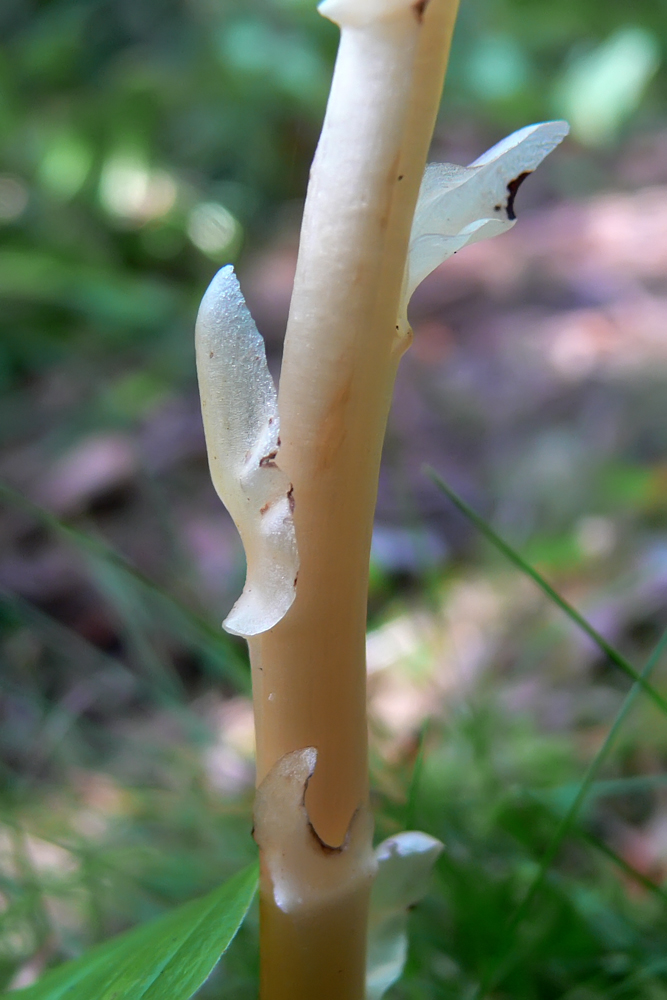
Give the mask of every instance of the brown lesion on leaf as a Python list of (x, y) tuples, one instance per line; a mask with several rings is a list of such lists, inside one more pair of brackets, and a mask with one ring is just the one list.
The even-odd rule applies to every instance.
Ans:
[(412, 6), (412, 10), (413, 10), (418, 21), (421, 23), (423, 19), (426, 8), (428, 5), (429, 0), (417, 0)]
[(523, 182), (532, 172), (531, 170), (523, 172), (507, 184), (508, 197), (506, 207), (507, 218), (513, 222), (516, 218), (516, 214), (514, 210), (514, 201), (519, 188)]
[[(286, 495), (288, 502), (290, 513), (293, 514), (295, 505), (293, 493), (294, 487), (290, 483), (290, 487)], [(264, 516), (275, 502), (276, 498), (273, 499), (266, 502), (259, 510), (260, 515)], [(266, 466), (275, 467), (275, 462), (262, 459), (259, 466), (268, 467)]]

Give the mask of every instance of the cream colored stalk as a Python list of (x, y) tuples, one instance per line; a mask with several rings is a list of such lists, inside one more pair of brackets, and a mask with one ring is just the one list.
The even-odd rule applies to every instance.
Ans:
[(342, 25), (342, 35), (324, 126), (311, 173), (279, 387), (281, 446), (278, 463), (293, 485), (297, 536), (301, 565), (296, 599), (288, 615), (273, 629), (251, 641), (258, 717), (258, 780), (284, 753), (309, 745), (318, 747), (318, 764), (308, 792), (309, 815), (320, 835), (331, 844), (341, 843), (354, 810), (365, 800), (367, 788), (364, 656), (368, 559), (380, 455), (397, 362), (408, 339), (396, 326), (412, 219), (440, 94), (456, 5), (450, 0), (432, 0), (428, 6), (399, 0), (327, 0), (319, 10)]
[[(353, 816), (366, 813), (368, 792), (365, 666), (365, 639), (368, 563), (380, 456), (397, 363), (409, 337), (397, 320), (412, 218), (440, 96), (457, 0), (326, 0), (319, 10), (340, 24), (342, 33), (329, 102), (309, 186), (279, 388), (281, 444), (277, 462), (292, 484), (300, 568), (294, 604), (280, 623), (250, 640), (256, 720), (258, 781), (262, 781), (283, 756), (310, 746), (317, 749), (317, 763), (304, 800), (319, 863), (311, 865), (307, 885), (298, 876), (298, 851), (292, 877), (298, 888), (287, 905), (276, 891), (277, 877), (270, 860), (280, 854), (284, 821), (279, 800), (272, 795), (273, 810), (257, 809), (256, 834), (263, 857), (261, 907), (261, 1000), (359, 1000), (363, 997), (367, 903), (373, 867), (369, 822), (354, 821), (366, 843), (350, 843), (338, 852), (323, 847), (343, 845)], [(327, 874), (347, 853), (360, 856), (333, 899), (327, 888)]]
[(429, 271), (466, 244), (508, 230), (514, 223), (514, 200), (519, 184), (564, 137), (568, 125), (558, 121), (530, 126), (508, 137), (467, 167), (424, 164), (439, 99), (457, 0), (325, 0), (320, 11), (340, 24), (342, 33), (329, 103), (308, 192), (278, 397), (266, 365), (264, 347), (230, 267), (221, 269), (204, 297), (197, 322), (197, 359), (212, 480), (241, 532), (248, 562), (247, 586), (224, 625), (250, 641), (259, 775), (254, 829), (261, 856), (261, 1000), (362, 1000), (369, 891), (379, 863), (372, 923), (374, 966), (368, 979), (368, 996), (375, 998), (398, 976), (405, 952), (405, 908), (413, 898), (415, 873), (423, 873), (438, 852), (430, 838), (409, 833), (371, 852), (372, 821), (368, 801), (365, 695), (365, 633), (368, 562), (380, 456), (397, 363), (410, 338), (406, 306), (413, 289)]

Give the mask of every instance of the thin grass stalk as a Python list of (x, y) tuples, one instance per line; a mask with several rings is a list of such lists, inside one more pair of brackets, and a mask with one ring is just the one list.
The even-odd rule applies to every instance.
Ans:
[(563, 611), (565, 615), (587, 635), (607, 658), (641, 688), (663, 714), (667, 714), (667, 699), (650, 684), (645, 676), (637, 671), (627, 659), (612, 645), (559, 593), (549, 584), (547, 580), (512, 547), (496, 533), (489, 523), (472, 508), (431, 468), (427, 467), (426, 472), (434, 483), (489, 541), (510, 561), (534, 582), (553, 603)]
[[(506, 933), (509, 940), (516, 941), (515, 931), (528, 914), (531, 904), (544, 883), (552, 864), (586, 800), (596, 776), (614, 747), (617, 737), (642, 689), (642, 682), (649, 679), (667, 649), (667, 631), (665, 631), (647, 661), (637, 679), (624, 699), (602, 744), (589, 764), (571, 803), (557, 825), (537, 871), (525, 895), (510, 920)], [(492, 965), (474, 995), (473, 1000), (482, 1000), (501, 983), (514, 964), (513, 956), (506, 953)]]

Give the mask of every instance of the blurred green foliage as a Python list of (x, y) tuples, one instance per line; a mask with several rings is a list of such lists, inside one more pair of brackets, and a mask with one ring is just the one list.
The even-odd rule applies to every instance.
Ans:
[(175, 2), (67, 2), (2, 4), (0, 26), (4, 42), (0, 58), (0, 220), (2, 227), (0, 294), (3, 299), (0, 374), (4, 384), (73, 350), (88, 357), (115, 350), (141, 352), (157, 336), (163, 348), (182, 338), (186, 346), (167, 348), (163, 376), (174, 377), (190, 347), (187, 336), (199, 290), (216, 262), (237, 256), (244, 234), (252, 239), (283, 201), (301, 196), (324, 102), (335, 44), (335, 30), (307, 9), (271, 7), (258, 3)]
[[(262, 240), (283, 203), (302, 196), (324, 106), (336, 45), (336, 28), (317, 15), (311, 0), (105, 0), (5, 0), (0, 9), (0, 280), (0, 386), (6, 386), (72, 351), (84, 359), (121, 351), (139, 361), (151, 352), (154, 378), (170, 380), (191, 369), (187, 334), (198, 295), (216, 263), (237, 259), (243, 245)], [(667, 18), (661, 5), (533, 0), (468, 0), (462, 3), (447, 86), (447, 118), (481, 122), (493, 133), (556, 114), (570, 113), (580, 142), (612, 143), (632, 114), (634, 129), (657, 119), (666, 90), (663, 60)], [(601, 85), (608, 121), (596, 111)], [(592, 114), (598, 132), (585, 128)]]
[[(199, 298), (215, 267), (261, 245), (281, 226), (287, 206), (301, 201), (326, 99), (337, 31), (305, 0), (4, 0), (0, 6), (0, 445), (5, 450), (47, 442), (38, 460), (95, 428), (136, 428), (150, 407), (193, 383), (192, 325)], [(158, 588), (97, 543), (94, 516), (79, 536), (33, 509), (15, 530), (28, 553), (55, 535), (83, 559), (86, 588), (110, 609), (117, 635), (80, 634), (53, 599), (33, 602), (15, 594), (0, 594), (2, 686), (0, 877), (0, 987), (33, 961), (47, 965), (214, 886), (252, 859), (249, 790), (222, 794), (212, 787), (204, 757), (220, 734), (200, 702), (248, 694), (243, 653), (196, 612), (189, 576), (167, 545)], [(610, 776), (632, 783), (596, 800), (581, 818), (518, 934), (507, 931), (510, 917), (533, 879), (590, 747), (627, 688), (594, 661), (596, 703), (585, 702), (586, 721), (560, 737), (502, 701), (495, 678), (481, 683), (426, 734), (423, 758), (411, 746), (373, 754), (380, 837), (414, 823), (446, 841), (434, 896), (416, 914), (408, 977), (392, 994), (406, 1000), (469, 997), (494, 963), (509, 963), (499, 998), (543, 1000), (666, 998), (664, 872), (628, 873), (603, 837), (625, 818), (658, 814), (664, 791), (636, 776), (647, 770), (661, 781), (667, 755), (663, 718), (643, 704)], [(667, 8), (646, 0), (462, 0), (443, 109), (442, 135), (471, 133), (492, 139), (529, 121), (565, 114), (573, 119), (576, 142), (567, 156), (593, 168), (568, 172), (563, 190), (604, 178), (608, 158), (630, 134), (665, 125)], [(517, 615), (492, 651), (500, 679), (553, 676), (580, 699), (590, 663), (559, 624), (531, 606)], [(665, 527), (664, 472), (654, 447), (590, 468), (598, 513), (637, 519), (645, 536)], [(527, 554), (578, 597), (609, 588), (608, 564), (590, 555), (575, 528), (584, 496), (560, 497), (556, 478), (543, 488), (565, 511), (553, 532), (527, 531)], [(374, 624), (408, 604), (420, 616), (469, 571), (470, 552), (441, 572), (438, 561), (405, 592), (376, 566)], [(256, 918), (253, 914), (201, 997), (248, 999), (256, 994)], [(53, 425), (34, 402), (62, 369), (76, 376), (64, 423)], [(632, 608), (622, 650), (633, 659), (656, 639), (653, 611)], [(173, 475), (176, 517), (187, 513), (195, 472), (192, 465)], [(141, 481), (152, 502), (150, 530), (162, 515), (159, 490)], [(436, 644), (421, 653), (426, 674), (438, 657)], [(463, 422), (465, 385), (451, 404)], [(511, 591), (507, 576), (499, 575), (498, 591)]]

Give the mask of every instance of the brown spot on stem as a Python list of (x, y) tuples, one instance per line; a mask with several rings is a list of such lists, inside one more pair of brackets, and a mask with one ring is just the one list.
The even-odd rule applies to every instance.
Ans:
[(209, 357), (211, 360), (214, 356), (214, 353), (215, 352), (211, 351), (209, 353)]
[(268, 502), (260, 508), (260, 515), (263, 515), (262, 516), (269, 510), (270, 506), (270, 502)]
[(259, 467), (276, 467), (275, 459), (279, 450), (276, 448), (260, 459), (259, 463)]
[(290, 513), (293, 514), (295, 509), (294, 488), (292, 484), (290, 484), (290, 487), (287, 493), (287, 497), (290, 510)]
[(404, 179), (404, 174), (400, 174), (397, 179), (400, 181)]
[[(383, 185), (382, 196), (382, 202), (380, 206), (377, 221), (379, 232), (384, 233), (388, 225), (393, 205), (393, 199), (395, 191), (394, 184), (394, 178), (398, 176), (398, 169), (401, 164), (401, 156), (399, 150), (393, 159), (386, 176), (386, 185)], [(362, 265), (358, 265), (355, 281), (358, 279), (363, 284), (366, 280), (365, 268)]]
[(510, 221), (516, 220), (516, 214), (514, 210), (514, 201), (519, 188), (523, 182), (533, 171), (524, 171), (507, 184), (508, 197), (506, 207), (507, 216)]
[(418, 21), (421, 23), (423, 19), (426, 8), (428, 5), (429, 0), (418, 0), (413, 4), (412, 8)]
[(347, 421), (348, 409), (352, 393), (352, 375), (339, 387), (330, 404), (322, 423), (322, 431), (316, 472), (320, 473), (328, 470), (335, 461), (338, 453), (347, 435)]

